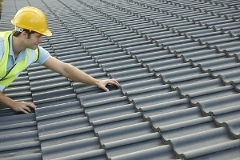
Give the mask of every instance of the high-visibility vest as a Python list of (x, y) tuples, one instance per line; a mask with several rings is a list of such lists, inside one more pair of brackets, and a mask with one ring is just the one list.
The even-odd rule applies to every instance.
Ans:
[[(38, 53), (39, 55), (38, 49), (34, 50), (28, 49), (26, 49), (26, 54), (25, 58), (17, 63), (8, 71), (7, 70), (7, 66), (9, 54), (9, 38), (12, 32), (13, 31), (8, 31), (4, 32), (0, 32), (0, 37), (3, 38), (4, 42), (4, 53), (3, 54), (2, 59), (0, 59), (0, 85), (6, 87), (10, 85), (18, 76), (21, 72), (25, 70), (29, 65), (35, 62), (38, 58)], [(3, 52), (3, 51), (0, 51), (1, 52)]]

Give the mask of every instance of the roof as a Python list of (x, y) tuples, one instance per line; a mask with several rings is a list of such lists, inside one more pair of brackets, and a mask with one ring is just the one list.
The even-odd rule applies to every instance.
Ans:
[(31, 0), (8, 0), (3, 2), (0, 29), (4, 30), (11, 29), (10, 21), (18, 9), (27, 5), (35, 6), (42, 10), (46, 13), (53, 36), (46, 37), (42, 44), (52, 55), (65, 62), (70, 63), (97, 78), (115, 78), (121, 83), (120, 89), (109, 85), (110, 92), (104, 92), (94, 86), (73, 82), (37, 64), (33, 65), (21, 74), (19, 78), (5, 91), (6, 95), (16, 100), (32, 101), (38, 106), (35, 112), (30, 114), (22, 114), (16, 113), (9, 109), (0, 109), (0, 159), (8, 160), (13, 159), (44, 159), (68, 159), (101, 160), (105, 159), (118, 160), (191, 159), (220, 159), (237, 160), (240, 156), (240, 57), (240, 1), (232, 0), (212, 0), (208, 1), (196, 0), (165, 0), (161, 1), (149, 0), (145, 1), (127, 0), (43, 0), (39, 1)]

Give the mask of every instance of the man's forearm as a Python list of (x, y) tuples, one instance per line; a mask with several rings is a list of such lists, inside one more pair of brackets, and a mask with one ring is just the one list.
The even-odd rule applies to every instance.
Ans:
[(19, 112), (27, 113), (31, 113), (32, 112), (31, 109), (36, 109), (36, 107), (32, 102), (28, 102), (20, 101), (22, 102), (17, 102), (6, 96), (1, 92), (0, 93), (0, 103), (1, 103), (5, 106), (12, 109), (13, 110)]
[(66, 64), (66, 67), (64, 71), (66, 71), (62, 74), (66, 77), (67, 77), (76, 82), (80, 82), (92, 85), (97, 85), (98, 81), (97, 79), (96, 79), (84, 72), (69, 64)]
[(70, 64), (66, 63), (63, 62), (53, 57), (50, 57), (43, 65), (47, 68), (52, 70), (76, 82), (80, 82), (92, 85), (96, 85), (99, 88), (104, 90), (105, 91), (109, 91), (108, 87), (107, 89), (106, 86), (108, 84), (112, 84), (116, 86), (120, 86), (116, 79), (103, 79), (105, 80), (96, 79), (93, 77), (82, 71)]
[(10, 98), (6, 96), (1, 92), (0, 93), (0, 103), (9, 108), (13, 108), (14, 107), (16, 102)]

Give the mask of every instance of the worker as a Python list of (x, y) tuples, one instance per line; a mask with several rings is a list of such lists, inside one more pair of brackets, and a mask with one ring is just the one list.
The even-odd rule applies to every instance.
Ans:
[(43, 41), (42, 36), (51, 36), (52, 34), (48, 27), (47, 21), (46, 17), (42, 11), (37, 8), (30, 6), (26, 6), (19, 10), (11, 21), (15, 28), (11, 31), (0, 32), (0, 104), (12, 109), (17, 112), (30, 113), (31, 111), (36, 109), (36, 105), (31, 102), (27, 102), (15, 101), (3, 93), (5, 88), (9, 86), (18, 76), (22, 71), (26, 69), (29, 65), (35, 62), (40, 64), (51, 70), (60, 74), (76, 82), (80, 82), (85, 83), (91, 85), (95, 85), (99, 88), (105, 91), (109, 91), (106, 85), (111, 85), (119, 87), (119, 83), (114, 79), (96, 79), (79, 69), (68, 63), (65, 63), (50, 55), (49, 52), (39, 45)]

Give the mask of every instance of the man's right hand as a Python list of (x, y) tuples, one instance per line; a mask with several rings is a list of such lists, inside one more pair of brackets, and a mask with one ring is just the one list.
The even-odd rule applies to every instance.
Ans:
[(13, 110), (19, 112), (27, 113), (31, 113), (33, 109), (34, 111), (36, 108), (36, 104), (35, 106), (32, 102), (28, 102), (20, 101), (22, 102), (15, 101), (12, 99), (6, 96), (0, 91), (0, 103), (4, 105), (2, 106), (5, 106), (12, 109)]
[(27, 115), (27, 113), (31, 113), (33, 108), (35, 110), (36, 109), (36, 105), (35, 105), (31, 102), (27, 102), (21, 101), (23, 102), (15, 102), (15, 103), (14, 107), (11, 107), (14, 111), (26, 113)]

